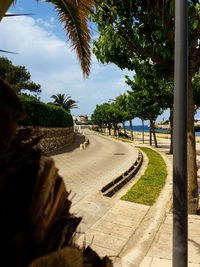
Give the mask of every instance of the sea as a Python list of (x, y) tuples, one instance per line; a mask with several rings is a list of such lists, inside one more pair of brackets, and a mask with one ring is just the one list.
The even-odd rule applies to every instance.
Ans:
[[(138, 132), (142, 132), (142, 125), (133, 125), (133, 131)], [(144, 132), (149, 132), (149, 130), (148, 125), (144, 125)], [(160, 132), (164, 132), (167, 130), (163, 129), (155, 129)], [(127, 131), (130, 131), (130, 126), (127, 125), (125, 126)], [(200, 132), (195, 132), (196, 137), (197, 136), (200, 136)]]

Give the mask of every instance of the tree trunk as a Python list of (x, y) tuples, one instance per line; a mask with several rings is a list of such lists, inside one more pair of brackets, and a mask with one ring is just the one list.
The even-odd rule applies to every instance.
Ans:
[(122, 124), (123, 124), (124, 132), (125, 135), (126, 133), (126, 129), (124, 121)]
[(144, 145), (144, 120), (142, 118), (142, 139)]
[(130, 122), (130, 126), (131, 138), (132, 142), (134, 140), (133, 135), (132, 123), (132, 119), (130, 119), (129, 122)]
[(188, 92), (188, 144), (188, 150), (187, 154), (188, 158), (188, 212), (191, 214), (195, 214), (197, 209), (198, 203), (198, 192), (197, 175), (196, 154), (195, 132), (194, 125), (194, 102), (192, 88), (192, 77), (189, 77)]
[(114, 125), (114, 136), (117, 136), (116, 127), (116, 125)]
[(170, 149), (169, 154), (173, 154), (173, 107), (171, 107), (170, 110), (170, 118), (169, 116), (170, 124), (170, 133), (171, 137), (170, 144)]
[(154, 126), (154, 124), (153, 120), (150, 120), (150, 126), (152, 130), (154, 139), (154, 143), (156, 148), (158, 147), (156, 137)]
[(109, 125), (108, 129), (109, 131), (109, 135), (111, 135), (111, 127)]
[(150, 122), (149, 135), (149, 144), (151, 147), (152, 143), (152, 135), (151, 122)]
[(117, 125), (117, 135), (119, 138), (119, 127)]

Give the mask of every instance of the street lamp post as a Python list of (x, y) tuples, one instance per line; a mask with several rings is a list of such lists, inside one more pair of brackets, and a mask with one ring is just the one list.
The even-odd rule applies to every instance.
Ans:
[(188, 33), (187, 4), (187, 0), (176, 0), (175, 3), (175, 69), (174, 104), (174, 126), (173, 149), (173, 267), (186, 267), (188, 259), (188, 223), (187, 200), (187, 110), (188, 88)]

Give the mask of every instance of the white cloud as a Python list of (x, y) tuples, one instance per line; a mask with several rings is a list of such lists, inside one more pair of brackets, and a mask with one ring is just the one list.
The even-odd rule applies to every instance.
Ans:
[[(70, 44), (57, 37), (54, 25), (54, 17), (51, 17), (47, 20), (29, 17), (17, 17), (15, 18), (4, 18), (0, 25), (0, 48), (5, 50), (16, 51), (20, 55), (1, 54), (1, 56), (6, 56), (16, 65), (24, 65), (30, 73), (33, 81), (41, 84), (42, 90), (41, 99), (45, 102), (49, 102), (51, 94), (62, 93), (69, 94), (75, 100), (79, 100), (79, 109), (71, 112), (75, 114), (86, 114), (90, 115), (93, 111), (96, 105), (103, 103), (113, 98), (126, 91), (127, 87), (124, 82), (124, 76), (128, 71), (122, 71), (113, 64), (103, 65), (99, 63), (94, 55), (92, 55), (92, 61), (91, 74), (88, 80), (84, 80), (82, 72), (74, 51), (70, 48)], [(66, 34), (63, 31), (63, 36)]]

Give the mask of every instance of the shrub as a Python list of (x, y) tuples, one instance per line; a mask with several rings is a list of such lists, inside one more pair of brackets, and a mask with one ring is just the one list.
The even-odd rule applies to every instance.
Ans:
[(73, 126), (73, 120), (71, 114), (67, 112), (61, 107), (50, 104), (46, 104), (37, 99), (36, 97), (28, 95), (21, 95), (19, 97), (24, 106), (26, 117), (20, 124), (24, 126), (33, 126), (54, 127), (68, 127)]

